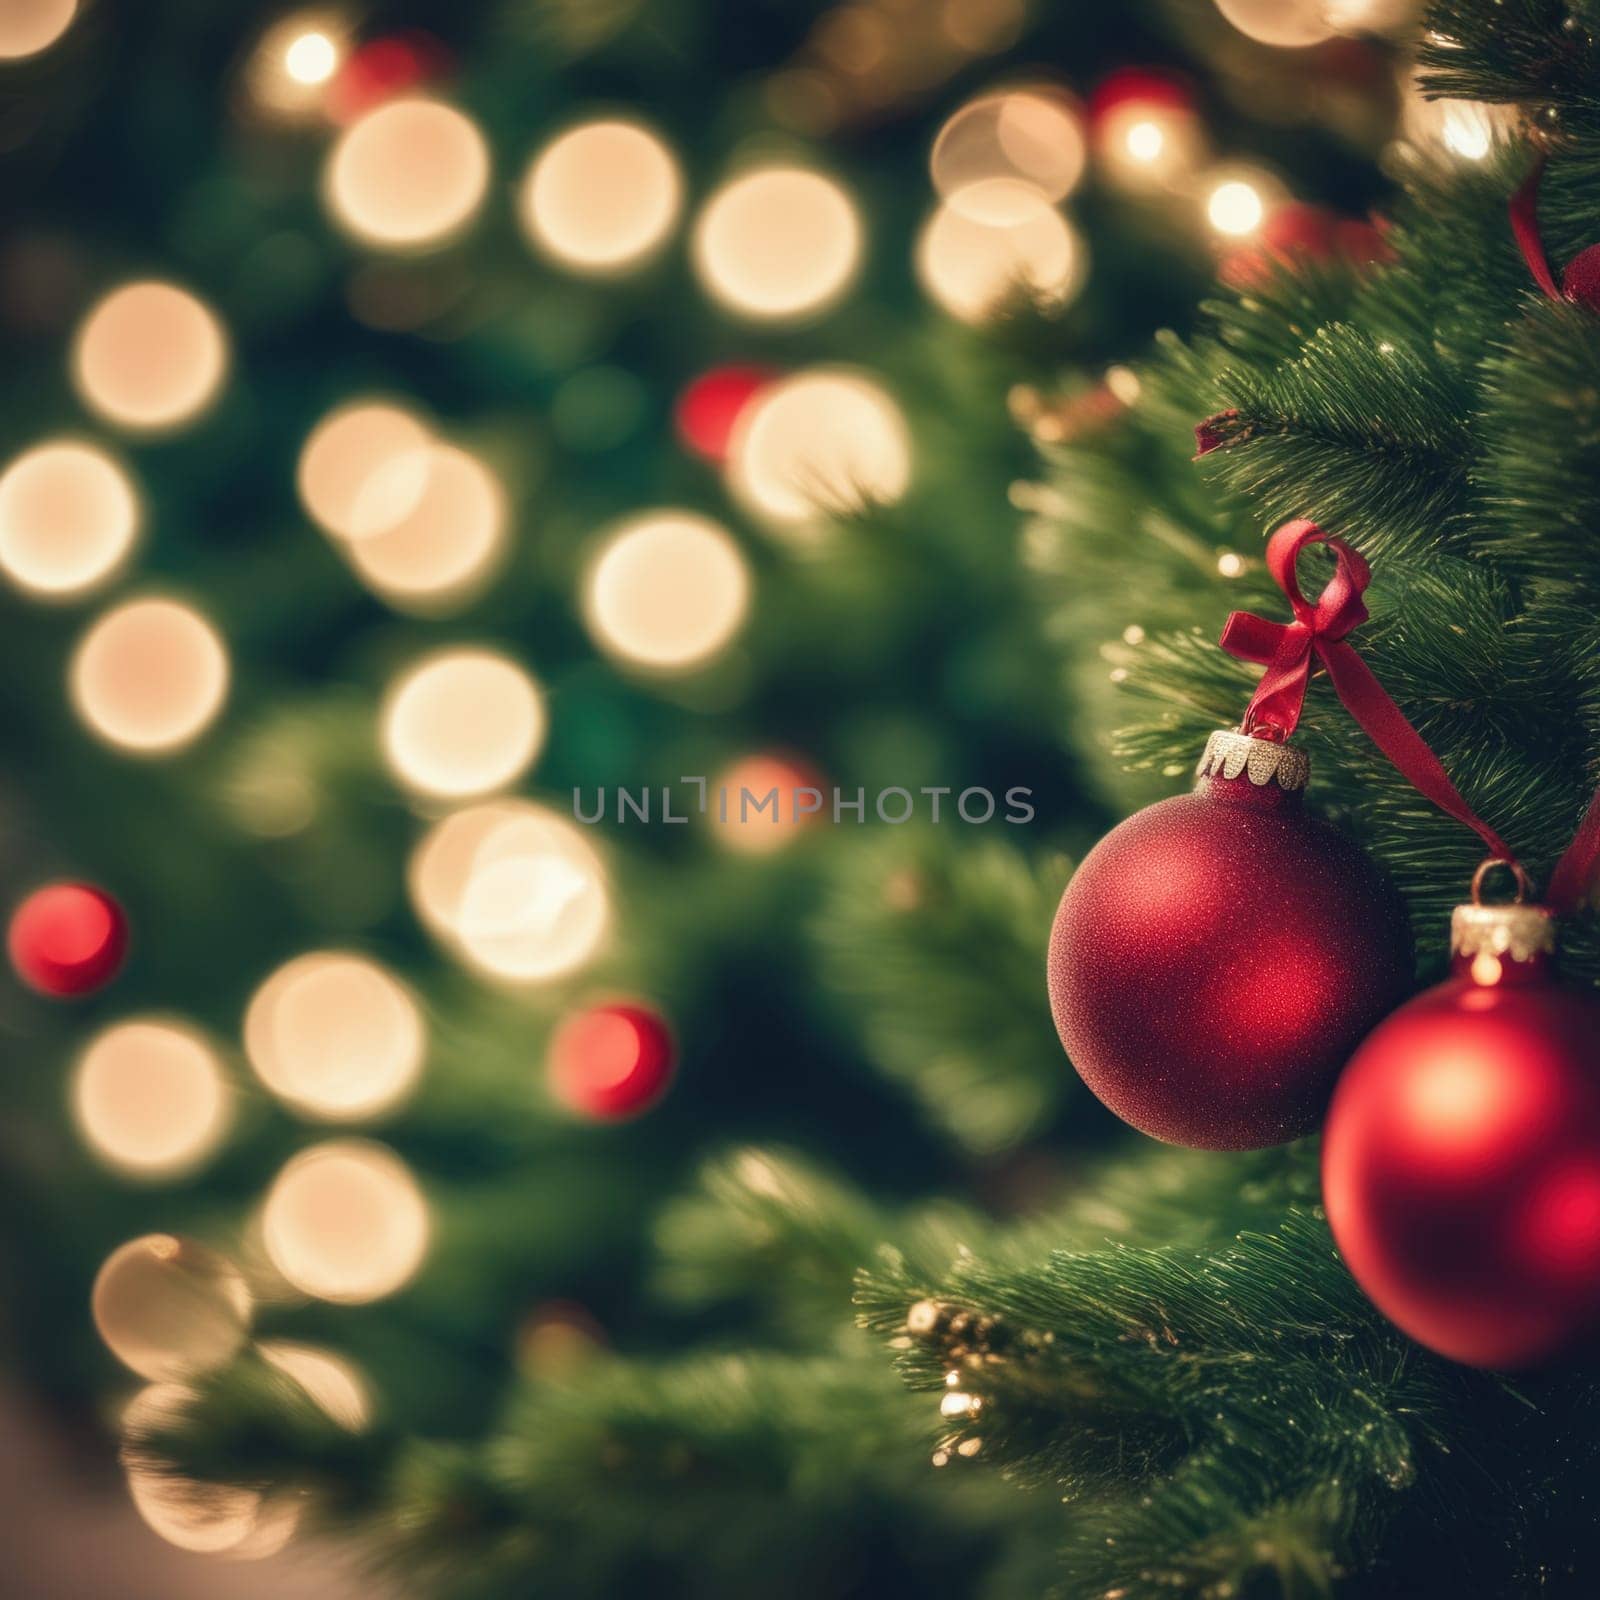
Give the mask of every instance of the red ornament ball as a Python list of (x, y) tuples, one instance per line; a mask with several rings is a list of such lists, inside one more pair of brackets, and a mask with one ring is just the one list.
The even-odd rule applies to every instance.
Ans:
[(1108, 117), (1131, 106), (1143, 109), (1192, 113), (1195, 109), (1195, 96), (1188, 80), (1179, 74), (1158, 68), (1128, 67), (1112, 71), (1089, 93), (1088, 116), (1091, 127), (1096, 128)]
[(107, 893), (91, 885), (66, 881), (36, 889), (14, 912), (8, 929), (8, 951), (16, 974), (34, 990), (57, 999), (89, 995), (111, 981), (123, 963), (128, 943), (127, 921), (120, 907)]
[(673, 412), (678, 438), (690, 453), (718, 465), (726, 460), (738, 418), (753, 398), (779, 375), (775, 369), (755, 364), (728, 364), (712, 368), (689, 383), (679, 395)]
[(560, 1022), (550, 1044), (548, 1067), (550, 1088), (557, 1099), (581, 1115), (604, 1121), (621, 1121), (644, 1113), (664, 1096), (675, 1067), (675, 1045), (669, 1028), (657, 1013), (641, 1004), (619, 1003), (584, 1008)]
[(1412, 946), (1403, 906), (1385, 878), (1352, 839), (1301, 809), (1308, 762), (1296, 748), (1221, 732), (1208, 743), (1196, 791), (1152, 805), (1119, 825), (1086, 856), (1067, 886), (1055, 920), (1047, 962), (1052, 1009), (1062, 1042), (1079, 1075), (1102, 1102), (1137, 1129), (1168, 1142), (1207, 1150), (1257, 1148), (1299, 1137), (1317, 1126), (1339, 1070), (1360, 1038), (1404, 996), (1412, 975)]
[(1570, 261), (1563, 272), (1562, 285), (1565, 296), (1595, 312), (1600, 312), (1600, 244), (1587, 247)]
[(330, 118), (339, 124), (351, 121), (391, 99), (436, 82), (449, 75), (452, 65), (450, 53), (440, 40), (421, 29), (409, 29), (366, 42), (351, 53), (329, 87), (324, 106)]
[(1350, 1270), (1378, 1309), (1413, 1339), (1454, 1360), (1489, 1368), (1523, 1368), (1560, 1354), (1600, 1328), (1600, 997), (1556, 982), (1539, 925), (1554, 929), (1542, 907), (1472, 907), (1457, 911), (1455, 970), (1451, 978), (1395, 1011), (1362, 1045), (1338, 1085), (1328, 1116), (1323, 1153), (1324, 1204), (1337, 1244)]

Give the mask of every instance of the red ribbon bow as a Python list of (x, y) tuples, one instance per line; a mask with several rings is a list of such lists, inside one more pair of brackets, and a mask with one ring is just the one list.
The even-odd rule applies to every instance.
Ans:
[[(1362, 597), (1372, 575), (1368, 561), (1342, 540), (1324, 535), (1314, 523), (1302, 519), (1284, 525), (1270, 537), (1266, 559), (1269, 570), (1290, 601), (1295, 620), (1285, 625), (1238, 611), (1230, 615), (1221, 637), (1222, 647), (1236, 657), (1265, 664), (1266, 669), (1242, 721), (1243, 731), (1270, 730), (1266, 736), (1281, 739), (1292, 733), (1299, 722), (1310, 677), (1320, 664), (1349, 713), (1400, 772), (1431, 802), (1478, 833), (1495, 857), (1509, 864), (1523, 881), (1526, 877), (1514, 854), (1494, 830), (1471, 810), (1428, 745), (1374, 676), (1346, 636), (1369, 616)], [(1544, 902), (1559, 915), (1571, 915), (1583, 905), (1600, 872), (1600, 794), (1598, 790), (1552, 875)], [(1313, 543), (1323, 543), (1335, 554), (1335, 574), (1314, 604), (1299, 589), (1296, 567), (1300, 552)]]
[[(1267, 737), (1287, 738), (1299, 722), (1310, 677), (1318, 664), (1324, 669), (1341, 701), (1376, 745), (1425, 797), (1478, 833), (1495, 857), (1513, 864), (1516, 856), (1494, 830), (1473, 812), (1428, 746), (1346, 638), (1369, 615), (1362, 597), (1372, 575), (1368, 562), (1343, 540), (1325, 535), (1314, 523), (1302, 519), (1283, 525), (1268, 540), (1267, 567), (1290, 601), (1295, 621), (1285, 625), (1239, 611), (1230, 615), (1220, 640), (1224, 651), (1267, 666), (1243, 719), (1243, 732), (1270, 730)], [(1315, 603), (1306, 600), (1299, 588), (1296, 566), (1302, 550), (1320, 542), (1335, 553), (1335, 573)]]

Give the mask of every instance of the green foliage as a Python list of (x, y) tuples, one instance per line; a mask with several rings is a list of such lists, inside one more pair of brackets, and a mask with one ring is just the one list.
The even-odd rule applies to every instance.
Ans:
[(911, 1090), (922, 1111), (969, 1150), (982, 1153), (1004, 1148), (1041, 1127), (1056, 1110), (1071, 1080), (1060, 1061), (1048, 1015), (1038, 1002), (1039, 965), (1063, 874), (1056, 865), (1034, 867), (1014, 846), (966, 829), (951, 843), (947, 826), (874, 840), (864, 848), (840, 853), (831, 873), (831, 889), (813, 926), (823, 986), (846, 1006), (875, 1065)]

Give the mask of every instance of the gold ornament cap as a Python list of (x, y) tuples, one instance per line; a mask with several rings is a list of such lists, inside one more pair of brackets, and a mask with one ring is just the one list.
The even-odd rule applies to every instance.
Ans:
[[(1532, 890), (1526, 875), (1519, 864), (1490, 858), (1479, 865), (1472, 882), (1472, 902), (1454, 907), (1451, 923), (1452, 954), (1470, 959), (1485, 956), (1526, 962), (1556, 953), (1558, 920), (1548, 907), (1527, 903), (1524, 897)], [(1481, 897), (1486, 876), (1497, 867), (1510, 871), (1516, 880), (1515, 898), (1511, 902), (1485, 903)]]
[(1287, 792), (1303, 791), (1308, 780), (1310, 767), (1309, 757), (1301, 748), (1287, 743), (1258, 738), (1236, 730), (1217, 730), (1210, 735), (1196, 770), (1196, 777), (1236, 779), (1242, 774), (1257, 788), (1274, 783)]

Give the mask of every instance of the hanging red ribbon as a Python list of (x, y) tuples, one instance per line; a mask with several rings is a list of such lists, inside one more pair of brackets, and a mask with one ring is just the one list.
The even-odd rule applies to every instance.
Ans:
[[(1236, 657), (1265, 664), (1266, 669), (1241, 724), (1247, 734), (1265, 728), (1278, 738), (1287, 737), (1297, 727), (1311, 675), (1319, 664), (1355, 720), (1402, 774), (1430, 801), (1478, 833), (1494, 856), (1513, 863), (1516, 856), (1494, 830), (1474, 813), (1426, 743), (1345, 637), (1369, 616), (1362, 597), (1372, 575), (1367, 560), (1342, 540), (1327, 536), (1309, 520), (1296, 520), (1278, 529), (1269, 540), (1266, 559), (1269, 571), (1289, 599), (1295, 621), (1285, 625), (1238, 611), (1230, 615), (1220, 640), (1223, 648)], [(1326, 544), (1336, 557), (1335, 574), (1314, 604), (1301, 594), (1295, 565), (1308, 544)], [(1600, 854), (1600, 804), (1595, 811), (1596, 852)]]
[(1537, 210), (1539, 190), (1547, 159), (1540, 154), (1523, 183), (1508, 202), (1511, 227), (1522, 254), (1537, 285), (1551, 298), (1559, 299), (1564, 297), (1550, 269), (1538, 224)]

